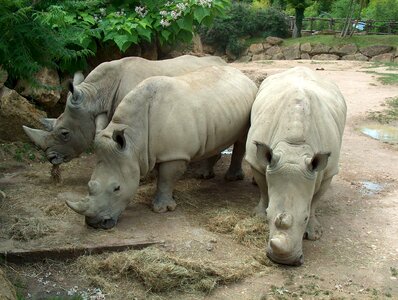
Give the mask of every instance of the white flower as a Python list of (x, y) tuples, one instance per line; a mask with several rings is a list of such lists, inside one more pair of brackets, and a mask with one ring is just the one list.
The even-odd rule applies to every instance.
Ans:
[(172, 24), (168, 21), (164, 19), (161, 19), (160, 23), (163, 27), (167, 27), (171, 25)]
[(171, 11), (170, 13), (171, 17), (175, 20), (180, 16), (181, 16), (181, 11), (177, 12), (175, 11)]
[(106, 16), (106, 9), (104, 8), (100, 8), (100, 12), (102, 16)]
[(148, 12), (145, 7), (138, 6), (136, 7), (135, 8), (135, 12), (142, 18), (144, 18)]
[(198, 5), (203, 6), (201, 7), (206, 7), (206, 6), (210, 8), (212, 5), (212, 1), (214, 0), (198, 0)]
[(160, 13), (159, 14), (164, 17), (165, 16), (167, 16), (167, 11), (160, 11)]
[(187, 4), (182, 3), (178, 3), (176, 6), (180, 11), (184, 11), (187, 7)]

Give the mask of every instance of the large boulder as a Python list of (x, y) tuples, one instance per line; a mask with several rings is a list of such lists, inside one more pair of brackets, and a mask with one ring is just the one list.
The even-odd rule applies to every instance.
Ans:
[(304, 43), (300, 45), (300, 50), (305, 53), (310, 53), (312, 49), (312, 47), (311, 43)]
[(341, 58), (342, 60), (346, 60), (361, 61), (367, 61), (369, 60), (368, 57), (360, 53), (356, 53), (354, 54), (346, 55)]
[(301, 53), (301, 59), (304, 60), (310, 60), (311, 58), (311, 56), (307, 53)]
[(392, 46), (382, 45), (373, 45), (375, 46), (371, 46), (360, 48), (360, 52), (364, 55), (368, 57), (371, 57), (386, 53), (387, 53), (393, 50), (393, 48)]
[(269, 37), (266, 38), (266, 42), (271, 45), (280, 45), (283, 41), (283, 39), (282, 38), (269, 36)]
[(272, 58), (272, 56), (264, 53), (258, 53), (260, 54), (256, 54), (252, 56), (252, 61), (267, 60), (273, 59)]
[(274, 54), (271, 59), (274, 60), (284, 60), (285, 58), (282, 52), (277, 52), (279, 53)]
[(317, 43), (315, 44), (311, 44), (311, 48), (310, 53), (311, 55), (326, 54), (330, 52), (331, 47), (327, 45)]
[(299, 59), (301, 58), (300, 45), (299, 43), (296, 44), (291, 46), (283, 47), (282, 50), (284, 56), (286, 60), (294, 60)]
[(22, 129), (22, 125), (26, 125), (30, 127), (37, 128), (41, 127), (40, 119), (46, 117), (46, 113), (37, 109), (23, 97), (14, 90), (9, 89), (4, 86), (0, 92), (0, 136), (2, 140), (11, 141), (29, 141), (29, 139)]
[(320, 55), (315, 55), (311, 58), (314, 60), (338, 60), (340, 57), (338, 55), (332, 54), (318, 54)]
[(341, 56), (350, 55), (354, 54), (358, 51), (358, 47), (354, 44), (344, 44), (346, 45), (334, 46), (330, 51), (330, 53), (335, 54)]
[(15, 289), (14, 287), (6, 277), (3, 271), (3, 270), (0, 269), (0, 299), (3, 300), (18, 300)]
[(266, 54), (272, 56), (273, 56), (279, 53), (283, 54), (282, 52), (282, 48), (278, 46), (272, 46), (272, 47), (266, 50)]
[(392, 53), (386, 53), (378, 55), (372, 57), (370, 60), (371, 61), (388, 62), (392, 62), (394, 58), (394, 54)]
[(47, 68), (43, 68), (35, 75), (35, 79), (41, 84), (46, 87), (34, 87), (25, 80), (20, 80), (15, 88), (21, 95), (25, 97), (29, 97), (33, 99), (37, 102), (45, 106), (50, 107), (55, 105), (59, 101), (60, 97), (60, 80), (57, 71)]
[(258, 54), (264, 51), (264, 48), (262, 43), (254, 43), (256, 44), (251, 44), (249, 48), (249, 52), (251, 52), (253, 54)]

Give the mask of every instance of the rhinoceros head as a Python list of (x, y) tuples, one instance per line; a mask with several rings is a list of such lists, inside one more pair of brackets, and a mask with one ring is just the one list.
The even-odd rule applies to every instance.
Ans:
[(78, 81), (85, 78), (75, 76), (74, 82), (69, 85), (70, 92), (68, 96), (67, 103), (64, 113), (57, 119), (43, 119), (42, 122), (47, 130), (32, 129), (26, 126), (22, 126), (25, 132), (35, 144), (45, 151), (47, 158), (52, 164), (59, 164), (70, 160), (78, 156), (89, 147), (95, 136), (95, 118), (90, 111), (84, 104), (85, 98), (91, 96), (77, 87)]
[(267, 255), (272, 261), (283, 264), (292, 265), (300, 265), (304, 262), (302, 247), (302, 241), (310, 215), (311, 202), (314, 194), (317, 173), (326, 167), (330, 153), (316, 153), (315, 155), (308, 145), (294, 145), (283, 142), (278, 143), (276, 147), (272, 149), (267, 145), (256, 142), (257, 148), (257, 158), (265, 164), (268, 190), (269, 202), (267, 210), (267, 220), (270, 232), (267, 250)]
[(88, 184), (88, 196), (78, 202), (66, 201), (68, 206), (79, 214), (85, 215), (86, 224), (95, 228), (109, 229), (115, 226), (121, 213), (127, 206), (131, 197), (139, 186), (140, 172), (138, 161), (132, 148), (132, 143), (126, 132), (130, 130), (122, 125), (111, 124), (97, 135), (95, 142), (97, 161), (94, 171)]

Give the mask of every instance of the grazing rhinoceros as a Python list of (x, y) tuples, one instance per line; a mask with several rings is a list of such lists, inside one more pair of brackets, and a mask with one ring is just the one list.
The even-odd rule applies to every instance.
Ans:
[(319, 77), (308, 68), (297, 67), (281, 73), (271, 76), (262, 82), (251, 111), (251, 127), (248, 134), (246, 149), (246, 159), (251, 166), (254, 177), (260, 189), (261, 195), (260, 201), (256, 209), (257, 214), (267, 217), (270, 232), (267, 253), (269, 258), (278, 263), (292, 265), (299, 265), (303, 264), (302, 243), (303, 237), (312, 240), (319, 239), (322, 233), (321, 226), (315, 216), (316, 205), (330, 184), (332, 177), (338, 173), (338, 162), (346, 116), (346, 106), (345, 101), (337, 86), (325, 79)]
[(138, 83), (147, 78), (155, 75), (176, 76), (193, 71), (205, 66), (218, 65), (227, 65), (222, 59), (214, 56), (204, 57), (197, 57), (189, 55), (185, 55), (177, 58), (158, 61), (152, 61), (137, 57), (130, 57), (103, 63), (94, 69), (84, 81), (83, 75), (75, 76), (73, 84), (69, 84), (69, 93), (64, 113), (57, 119), (44, 119), (43, 122), (49, 131), (34, 129), (24, 126), (24, 130), (33, 142), (46, 152), (47, 159), (56, 166), (77, 157), (87, 149), (93, 141), (96, 132), (106, 127), (113, 115), (116, 108), (127, 93), (131, 91)]
[(97, 163), (88, 186), (90, 195), (80, 201), (67, 201), (68, 206), (77, 212), (86, 216), (86, 223), (92, 227), (108, 229), (114, 226), (120, 215), (136, 192), (140, 178), (156, 167), (158, 171), (157, 193), (152, 203), (154, 212), (164, 212), (175, 209), (176, 205), (172, 195), (175, 183), (184, 172), (188, 162), (211, 157), (233, 144), (234, 148), (230, 166), (225, 178), (233, 180), (242, 176), (241, 163), (244, 155), (246, 137), (249, 125), (250, 110), (257, 91), (256, 85), (238, 70), (231, 67), (212, 66), (177, 77), (156, 76), (145, 80), (126, 96), (118, 107), (109, 125), (96, 136), (95, 144)]

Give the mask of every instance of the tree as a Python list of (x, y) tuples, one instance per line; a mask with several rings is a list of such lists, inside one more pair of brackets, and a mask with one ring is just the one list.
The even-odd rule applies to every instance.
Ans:
[[(369, 0), (350, 0), (348, 6), (347, 14), (343, 28), (340, 35), (341, 37), (352, 36), (355, 30), (355, 28), (357, 24), (360, 19), (363, 8), (367, 6), (369, 4)], [(353, 18), (357, 19), (355, 20), (357, 21), (353, 22)]]
[(287, 1), (295, 10), (295, 24), (293, 32), (293, 38), (301, 37), (301, 32), (304, 16), (304, 12), (307, 7), (311, 5), (314, 1), (315, 0), (287, 0)]

